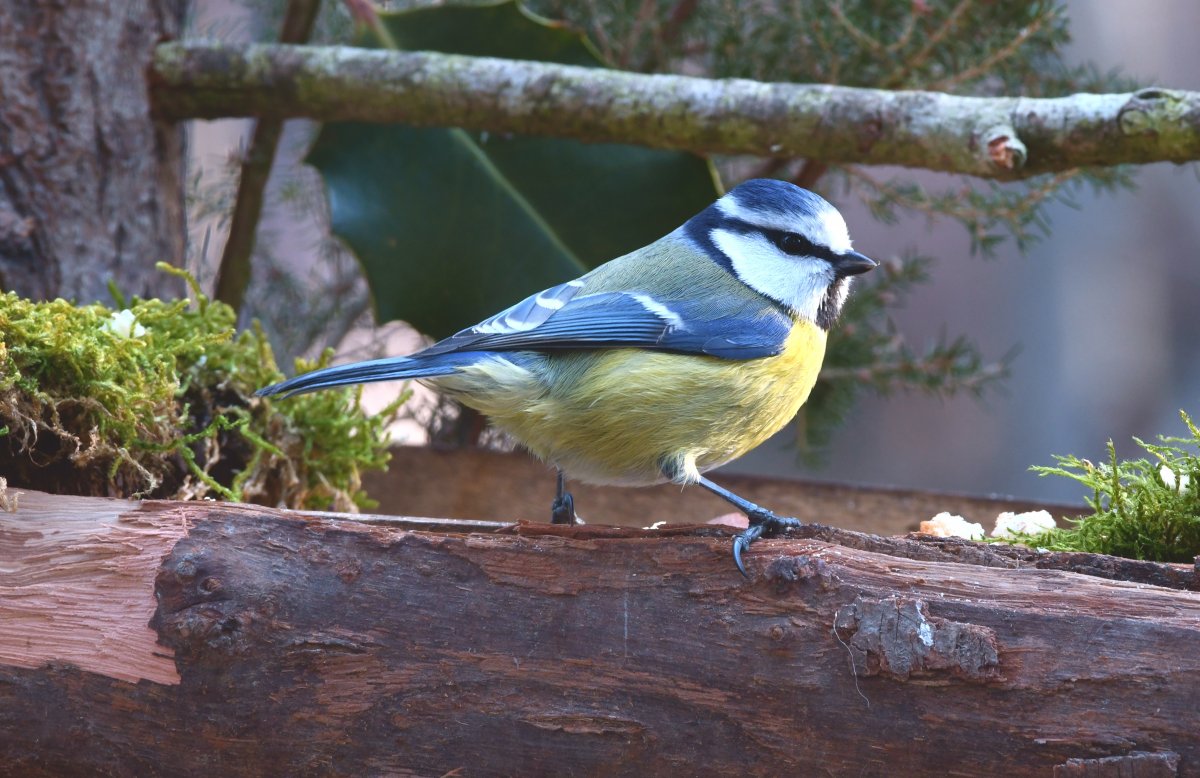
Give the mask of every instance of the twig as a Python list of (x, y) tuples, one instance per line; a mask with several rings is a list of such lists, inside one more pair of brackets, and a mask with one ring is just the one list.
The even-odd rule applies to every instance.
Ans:
[(972, 80), (991, 71), (997, 63), (1011, 56), (1045, 24), (1052, 12), (1048, 11), (1041, 15), (1030, 24), (1020, 30), (1013, 40), (993, 53), (977, 64), (940, 81), (936, 81), (926, 87), (931, 90), (949, 91), (954, 87)]
[[(256, 123), (252, 139), (243, 159), (237, 197), (230, 224), (230, 230), (216, 275), (215, 299), (228, 304), (236, 311), (240, 311), (251, 275), (251, 261), (259, 219), (261, 215), (266, 187), (283, 126), (283, 118), (263, 118)], [(319, 0), (290, 0), (281, 29), (280, 43), (304, 43), (310, 35), (319, 5)]]
[(921, 50), (916, 53), (912, 58), (901, 63), (893, 72), (883, 79), (882, 83), (886, 86), (894, 88), (901, 86), (908, 75), (923, 64), (937, 47), (956, 26), (959, 19), (972, 4), (973, 0), (961, 0), (948, 16), (940, 27), (929, 36)]
[(831, 14), (842, 26), (850, 36), (874, 53), (881, 55), (884, 51), (884, 46), (876, 39), (863, 31), (846, 16), (840, 2), (831, 2), (828, 7)]

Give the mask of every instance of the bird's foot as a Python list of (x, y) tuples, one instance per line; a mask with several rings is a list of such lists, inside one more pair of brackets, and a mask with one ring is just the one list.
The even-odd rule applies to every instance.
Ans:
[(760, 512), (751, 512), (748, 517), (750, 522), (748, 528), (734, 537), (733, 544), (733, 555), (736, 566), (744, 577), (749, 577), (744, 566), (742, 559), (743, 552), (748, 549), (752, 542), (764, 536), (769, 537), (789, 528), (804, 526), (802, 522), (798, 519), (790, 517), (780, 517), (768, 511), (763, 510)]
[(572, 525), (576, 523), (576, 517), (574, 507), (574, 501), (572, 495), (568, 492), (564, 491), (556, 497), (552, 504), (551, 521), (552, 524), (563, 524)]

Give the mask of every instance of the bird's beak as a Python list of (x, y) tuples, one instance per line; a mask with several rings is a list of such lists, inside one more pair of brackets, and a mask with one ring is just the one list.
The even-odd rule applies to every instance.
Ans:
[(878, 262), (853, 250), (836, 256), (832, 264), (837, 276), (841, 278), (865, 273), (878, 266)]

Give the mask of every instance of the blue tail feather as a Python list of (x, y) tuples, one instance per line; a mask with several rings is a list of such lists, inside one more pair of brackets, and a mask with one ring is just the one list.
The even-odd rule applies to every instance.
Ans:
[(463, 366), (479, 359), (483, 354), (479, 352), (467, 352), (422, 357), (418, 354), (412, 357), (392, 357), (329, 367), (296, 376), (290, 379), (259, 389), (255, 394), (259, 396), (268, 396), (281, 394), (286, 397), (338, 386), (396, 380), (427, 378), (451, 374)]

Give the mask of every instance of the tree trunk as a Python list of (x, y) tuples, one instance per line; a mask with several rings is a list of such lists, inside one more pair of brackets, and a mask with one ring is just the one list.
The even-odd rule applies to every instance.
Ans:
[(149, 296), (179, 282), (153, 269), (158, 260), (181, 265), (184, 259), (183, 126), (151, 118), (146, 77), (156, 43), (178, 36), (187, 0), (9, 0), (0, 4), (0, 288), (39, 300), (60, 296), (84, 302), (109, 299), (107, 284), (112, 280), (123, 293)]
[[(625, 528), (516, 526), (302, 514), (220, 503), (130, 502), (33, 494), (22, 495), (16, 513), (0, 513), (0, 762), (19, 775), (802, 775), (1200, 775), (1200, 653), (1200, 592), (1024, 566), (991, 567), (948, 560), (986, 557), (988, 549), (964, 542), (924, 543), (816, 528), (847, 546), (807, 537), (760, 541), (748, 552), (749, 581), (734, 571), (726, 528), (679, 527), (657, 532)], [(1162, 565), (1159, 579), (1195, 587), (1191, 568)], [(1095, 557), (1086, 569), (1122, 570)]]

